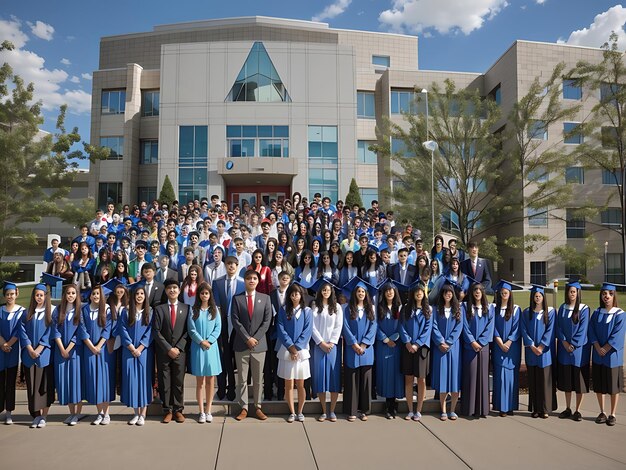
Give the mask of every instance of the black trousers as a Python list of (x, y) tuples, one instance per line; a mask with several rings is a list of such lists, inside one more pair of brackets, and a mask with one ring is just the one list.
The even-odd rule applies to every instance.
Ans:
[(284, 379), (278, 377), (277, 372), (278, 361), (277, 354), (275, 350), (276, 340), (270, 339), (270, 334), (266, 335), (268, 349), (265, 358), (263, 373), (264, 387), (264, 400), (271, 400), (273, 396), (273, 385), (276, 384), (277, 388), (277, 400), (283, 400), (284, 398), (285, 388)]
[(217, 378), (217, 385), (218, 395), (226, 394), (227, 392), (234, 396), (235, 392), (235, 375), (234, 354), (232, 346), (232, 337), (228, 338), (228, 327), (226, 326), (222, 331), (218, 340), (218, 344), (220, 353), (220, 359), (222, 367), (222, 371)]
[(18, 368), (17, 364), (16, 366), (8, 368), (0, 372), (0, 412), (5, 410), (10, 411), (15, 411), (16, 383)]
[(372, 366), (362, 366), (354, 369), (344, 366), (344, 383), (343, 406), (343, 411), (350, 416), (356, 416), (358, 411), (365, 413), (370, 413), (371, 409)]
[(180, 356), (176, 359), (172, 359), (168, 356), (159, 354), (157, 358), (157, 371), (160, 397), (162, 401), (163, 410), (166, 412), (173, 412), (182, 411), (184, 407), (184, 381), (186, 369), (186, 354), (182, 350)]

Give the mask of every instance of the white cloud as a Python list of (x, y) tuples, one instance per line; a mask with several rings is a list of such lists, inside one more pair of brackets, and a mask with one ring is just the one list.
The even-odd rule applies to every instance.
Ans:
[(75, 83), (80, 83), (80, 78), (77, 76), (72, 76), (69, 80), (70, 82)]
[(489, 20), (496, 16), (500, 11), (508, 5), (507, 0), (393, 0), (393, 8), (380, 12), (379, 21), (393, 31), (402, 32), (421, 33), (425, 30), (432, 28), (441, 34), (460, 31), (467, 35), (473, 31), (481, 28), (485, 20)]
[(47, 41), (53, 40), (53, 35), (55, 30), (53, 26), (38, 20), (36, 23), (27, 22), (27, 23), (31, 30), (31, 33), (36, 36)]
[(325, 7), (321, 12), (316, 15), (312, 17), (312, 21), (321, 21), (334, 18), (343, 13), (348, 7), (351, 4), (352, 0), (335, 0), (335, 2)]
[(21, 77), (25, 83), (34, 83), (34, 100), (41, 100), (43, 109), (47, 111), (56, 110), (63, 104), (67, 104), (69, 112), (76, 114), (90, 113), (91, 107), (91, 96), (82, 90), (65, 88), (65, 86), (71, 87), (76, 82), (63, 70), (57, 68), (51, 69), (46, 68), (44, 58), (33, 52), (24, 48), (29, 38), (22, 30), (22, 22), (17, 18), (13, 17), (9, 20), (0, 20), (0, 37), (10, 39), (16, 47), (13, 51), (0, 51), (0, 64), (6, 62), (13, 68), (13, 72)]
[(62, 58), (60, 62), (64, 65), (69, 65), (67, 66), (71, 65), (71, 61), (70, 60), (66, 58)]
[(615, 31), (618, 37), (618, 45), (621, 50), (626, 49), (626, 33), (623, 28), (626, 23), (626, 9), (620, 5), (617, 5), (604, 12), (599, 14), (594, 18), (594, 22), (588, 27), (572, 32), (567, 40), (559, 39), (558, 42), (573, 45), (577, 45), (595, 47), (600, 47), (607, 42), (612, 31)]
[(88, 73), (82, 73), (81, 75), (81, 79), (82, 78), (86, 80), (92, 80), (92, 75)]
[(547, 0), (535, 0), (537, 4), (541, 5), (545, 3), (546, 3)]

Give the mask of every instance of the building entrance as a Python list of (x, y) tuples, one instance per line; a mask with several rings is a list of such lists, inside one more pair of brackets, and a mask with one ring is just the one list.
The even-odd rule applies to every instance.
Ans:
[(265, 213), (269, 213), (269, 206), (272, 201), (279, 203), (288, 198), (290, 194), (290, 186), (256, 186), (231, 186), (227, 187), (227, 199), (230, 210), (236, 205), (243, 209), (244, 205), (256, 206), (265, 205), (268, 209)]

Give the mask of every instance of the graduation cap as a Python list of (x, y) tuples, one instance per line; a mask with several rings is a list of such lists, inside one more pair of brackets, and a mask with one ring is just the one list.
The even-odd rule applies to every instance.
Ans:
[(146, 242), (143, 240), (137, 240), (135, 243), (135, 249), (142, 247), (147, 250), (148, 247)]
[(603, 283), (600, 290), (602, 291), (605, 290), (612, 291), (616, 291), (616, 287), (614, 284), (605, 282), (606, 283)]
[(100, 240), (104, 243), (106, 243), (107, 239), (108, 238), (104, 235), (100, 234), (95, 237), (95, 240)]
[(500, 280), (494, 287), (494, 291), (498, 291), (502, 289), (508, 289), (506, 290), (512, 291), (513, 289), (512, 284), (509, 282), (505, 280)]
[(43, 283), (39, 283), (34, 286), (33, 290), (40, 290), (44, 292), (47, 292), (47, 285)]
[(338, 289), (339, 288), (328, 279), (322, 276), (311, 286), (308, 289), (316, 293), (326, 284), (330, 286), (334, 289)]
[(5, 281), (3, 285), (3, 293), (6, 293), (6, 291), (11, 290), (17, 290), (17, 286), (15, 283), (7, 281)]
[(145, 279), (143, 279), (127, 286), (128, 290), (131, 292), (132, 292), (136, 289), (142, 287), (144, 287), (146, 283)]
[(357, 287), (361, 287), (365, 289), (369, 294), (372, 299), (376, 296), (378, 292), (378, 288), (356, 276), (341, 288), (341, 292), (349, 299), (352, 293)]
[(42, 273), (41, 279), (41, 283), (48, 286), (55, 287), (59, 281), (62, 283), (65, 280), (61, 277), (46, 273)]
[(116, 278), (114, 278), (101, 285), (103, 292), (105, 296), (109, 296), (119, 285), (124, 285)]
[(389, 247), (386, 243), (382, 243), (378, 248), (379, 253), (382, 253), (384, 251), (390, 251)]
[(369, 244), (368, 246), (368, 250), (371, 250), (376, 252), (377, 253), (381, 252), (380, 251), (380, 247), (377, 246), (373, 244)]
[(131, 241), (130, 237), (126, 235), (124, 235), (120, 237), (120, 242), (125, 240), (129, 242), (130, 243)]
[(545, 291), (543, 286), (533, 284), (530, 291), (532, 297), (535, 293), (540, 293), (543, 295), (545, 295)]
[(394, 280), (391, 281), (396, 287), (400, 292), (408, 292), (414, 289), (419, 286), (424, 290), (425, 290), (425, 286), (422, 280), (420, 279), (416, 279), (415, 281), (410, 284), (402, 284), (401, 282)]
[(570, 287), (574, 287), (578, 290), (581, 290), (582, 288), (582, 287), (579, 281), (571, 281), (566, 284), (566, 289), (569, 289)]

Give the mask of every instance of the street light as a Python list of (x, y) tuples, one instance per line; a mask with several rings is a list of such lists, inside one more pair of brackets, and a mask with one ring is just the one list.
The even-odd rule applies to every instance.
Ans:
[(435, 227), (435, 214), (434, 191), (434, 153), (438, 148), (438, 144), (433, 140), (428, 140), (422, 143), (422, 145), (426, 150), (431, 152), (431, 200), (432, 222), (432, 227), (433, 245), (434, 247)]
[(604, 247), (604, 267), (605, 269), (604, 282), (608, 282), (608, 248), (609, 242), (605, 240)]

